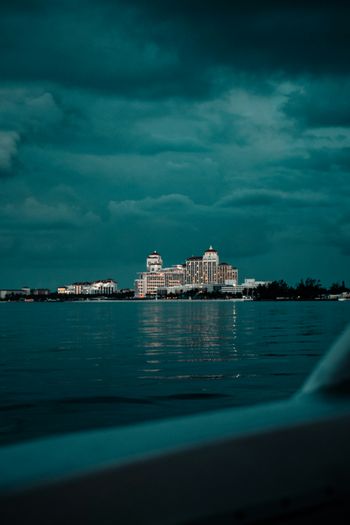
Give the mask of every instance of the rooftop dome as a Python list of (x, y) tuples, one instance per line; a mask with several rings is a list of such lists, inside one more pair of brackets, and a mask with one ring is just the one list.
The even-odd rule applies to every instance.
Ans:
[(209, 249), (206, 250), (206, 254), (208, 252), (213, 252), (217, 253), (217, 250), (213, 249), (212, 245), (210, 245)]

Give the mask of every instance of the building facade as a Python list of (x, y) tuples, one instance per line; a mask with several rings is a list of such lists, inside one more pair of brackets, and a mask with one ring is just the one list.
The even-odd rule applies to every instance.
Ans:
[(135, 281), (134, 289), (136, 298), (143, 298), (156, 296), (160, 288), (183, 285), (185, 281), (185, 269), (183, 265), (177, 265), (167, 268), (163, 268), (163, 261), (160, 255), (156, 252), (153, 252), (147, 256), (146, 263), (146, 271), (138, 273), (138, 277)]
[(238, 270), (227, 263), (220, 263), (217, 251), (211, 246), (204, 252), (203, 256), (196, 256), (188, 257), (184, 265), (177, 265), (167, 268), (163, 268), (163, 260), (158, 252), (153, 252), (146, 257), (146, 271), (138, 273), (138, 277), (135, 281), (135, 297), (139, 298), (152, 297), (156, 296), (159, 290), (170, 289), (175, 290), (184, 287), (187, 289), (220, 284), (225, 284), (236, 285), (238, 281)]
[(234, 267), (227, 263), (224, 262), (219, 264), (218, 269), (218, 283), (221, 284), (228, 284), (237, 285), (238, 283), (238, 269)]
[(65, 286), (61, 286), (57, 288), (57, 294), (80, 295), (110, 295), (117, 292), (117, 282), (113, 279), (107, 279), (105, 280), (101, 280), (90, 282), (76, 282)]

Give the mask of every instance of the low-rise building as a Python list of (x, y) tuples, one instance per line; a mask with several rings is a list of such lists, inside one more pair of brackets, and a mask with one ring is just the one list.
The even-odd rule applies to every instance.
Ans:
[(65, 294), (72, 295), (70, 294), (81, 295), (110, 295), (117, 292), (117, 282), (112, 279), (107, 279), (105, 280), (101, 280), (90, 282), (76, 282), (72, 284), (63, 286), (60, 286), (56, 289), (58, 294)]
[(21, 289), (3, 289), (1, 290), (0, 291), (0, 299), (4, 299), (15, 296), (24, 296), (26, 295), (24, 291)]
[(50, 290), (46, 288), (33, 288), (35, 289), (31, 289), (30, 295), (39, 296), (47, 296), (50, 294)]

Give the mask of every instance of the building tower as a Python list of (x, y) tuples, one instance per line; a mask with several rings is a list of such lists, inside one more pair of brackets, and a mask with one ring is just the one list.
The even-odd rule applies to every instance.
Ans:
[(218, 253), (211, 245), (208, 250), (206, 250), (203, 256), (203, 275), (205, 283), (218, 283), (218, 274), (219, 258)]
[(155, 251), (148, 255), (146, 262), (147, 270), (149, 272), (157, 272), (161, 271), (163, 263), (161, 256)]

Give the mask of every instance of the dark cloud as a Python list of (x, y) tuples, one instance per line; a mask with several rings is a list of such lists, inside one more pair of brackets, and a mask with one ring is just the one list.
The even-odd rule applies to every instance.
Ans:
[(157, 27), (165, 43), (176, 35), (180, 41), (181, 51), (197, 58), (200, 63), (226, 66), (241, 70), (263, 71), (312, 72), (339, 71), (343, 74), (344, 70), (349, 71), (349, 65), (347, 57), (350, 35), (348, 24), (349, 6), (343, 2), (318, 2), (317, 5), (298, 1), (276, 2), (230, 2), (226, 0), (212, 1), (184, 0), (174, 3), (158, 1), (133, 0), (124, 3), (133, 5), (149, 19), (158, 21)]
[(277, 3), (211, 2), (183, 1), (174, 3), (153, 1), (76, 2), (33, 2), (23, 11), (21, 2), (10, 9), (10, 3), (5, 3), (0, 21), (0, 42), (1, 46), (0, 71), (3, 78), (57, 83), (140, 97), (162, 97), (166, 96), (195, 97), (210, 96), (227, 88), (233, 74), (237, 82), (241, 80), (240, 73), (244, 72), (249, 75), (303, 73), (349, 72), (348, 54), (350, 35), (348, 23), (349, 7), (341, 3), (321, 3), (316, 8), (297, 2)]
[(316, 127), (348, 127), (350, 124), (350, 107), (349, 102), (350, 80), (335, 76), (334, 78), (322, 79), (318, 82), (308, 82), (299, 90), (290, 94), (287, 102), (283, 105), (283, 109), (287, 116), (297, 120), (303, 126), (312, 128)]
[(350, 147), (340, 147), (336, 148), (332, 147), (321, 147), (323, 148), (307, 149), (306, 147), (301, 156), (296, 154), (283, 160), (284, 167), (298, 171), (302, 171), (309, 170), (320, 173), (325, 172), (330, 172), (340, 170), (347, 173), (350, 169)]
[(14, 131), (0, 131), (0, 177), (12, 175), (14, 171), (18, 153), (18, 148), (20, 140), (19, 134)]
[(130, 286), (137, 270), (143, 269), (145, 253), (157, 248), (171, 265), (214, 244), (224, 259), (261, 278), (297, 277), (295, 267), (311, 276), (318, 267), (327, 281), (331, 264), (334, 280), (348, 277), (349, 223), (347, 213), (350, 188), (349, 38), (348, 20), (349, 8), (342, 3), (262, 2), (126, 0), (27, 0), (9, 0), (0, 3), (0, 216), (1, 286), (18, 286), (31, 279), (54, 286), (64, 279), (78, 280), (111, 275)]
[(271, 189), (258, 189), (256, 190), (248, 190), (238, 191), (230, 195), (224, 197), (219, 203), (220, 206), (225, 207), (247, 206), (252, 207), (281, 207), (294, 208), (320, 206), (329, 206), (332, 204), (328, 197), (322, 193), (300, 192), (292, 192), (278, 191)]

